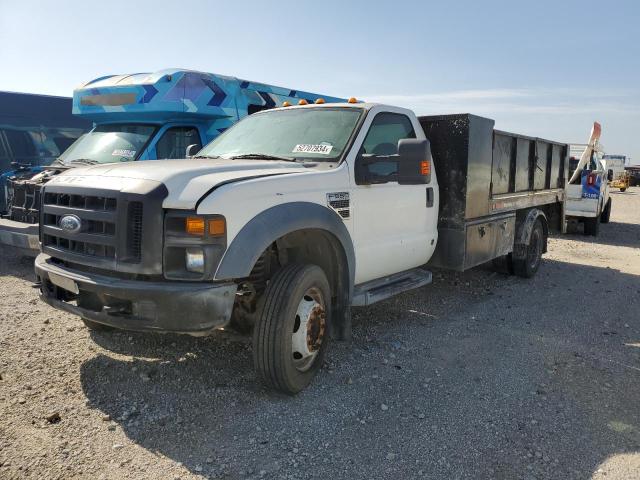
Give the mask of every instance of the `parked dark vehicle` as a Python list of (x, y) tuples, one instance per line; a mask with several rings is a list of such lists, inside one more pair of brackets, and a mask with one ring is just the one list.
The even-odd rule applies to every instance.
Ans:
[(48, 165), (70, 146), (79, 136), (91, 127), (91, 122), (72, 115), (72, 99), (68, 97), (61, 97), (8, 92), (0, 92), (0, 174), (14, 169), (12, 163), (34, 166), (43, 166)]
[[(0, 92), (0, 215), (6, 215), (10, 197), (17, 196), (16, 209), (8, 221), (26, 219), (30, 225), (38, 220), (30, 221), (30, 210), (37, 212), (39, 197), (34, 190), (21, 182), (32, 177), (54, 161), (77, 139), (93, 125), (90, 121), (72, 115), (72, 98), (8, 92)], [(0, 241), (3, 235), (13, 235), (10, 230), (0, 232)], [(20, 225), (16, 223), (17, 227), (30, 228), (31, 226)]]

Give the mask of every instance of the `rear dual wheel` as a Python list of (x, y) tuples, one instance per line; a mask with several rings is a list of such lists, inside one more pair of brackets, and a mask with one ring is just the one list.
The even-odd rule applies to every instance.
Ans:
[(600, 215), (590, 218), (584, 218), (584, 234), (591, 236), (598, 236), (599, 233), (599, 229), (601, 221), (601, 216)]
[(253, 340), (253, 354), (255, 368), (258, 376), (269, 388), (292, 395), (304, 389), (311, 381), (323, 363), (329, 341), (330, 327), (331, 297), (329, 283), (322, 269), (316, 265), (290, 264), (278, 271), (270, 281), (264, 294), (264, 304), (254, 329)]
[(544, 231), (541, 220), (539, 218), (535, 223), (531, 232), (528, 245), (526, 247), (525, 257), (523, 258), (512, 259), (513, 273), (521, 277), (528, 278), (534, 277), (541, 263), (544, 246)]

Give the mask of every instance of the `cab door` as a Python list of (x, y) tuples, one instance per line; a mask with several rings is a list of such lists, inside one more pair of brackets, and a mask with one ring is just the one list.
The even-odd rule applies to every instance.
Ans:
[(417, 267), (426, 263), (432, 254), (437, 240), (438, 193), (435, 172), (432, 167), (431, 183), (424, 185), (399, 185), (397, 179), (397, 162), (393, 161), (378, 163), (374, 166), (377, 183), (366, 185), (357, 184), (354, 167), (364, 155), (384, 156), (397, 154), (398, 141), (405, 138), (425, 139), (424, 133), (415, 116), (407, 110), (390, 107), (375, 107), (370, 110), (351, 151), (350, 167), (352, 183), (352, 216), (354, 223), (354, 237), (356, 261), (356, 284), (358, 284)]

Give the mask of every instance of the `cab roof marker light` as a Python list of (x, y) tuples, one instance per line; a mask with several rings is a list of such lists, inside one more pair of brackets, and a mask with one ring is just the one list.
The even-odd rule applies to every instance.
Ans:
[(355, 97), (351, 97), (348, 99), (348, 103), (353, 104), (358, 102), (356, 98)]
[(317, 104), (324, 104), (325, 102), (326, 101), (322, 98), (317, 98), (319, 99), (316, 99), (314, 103)]
[(291, 106), (291, 103), (287, 101), (284, 101), (282, 105), (282, 107), (287, 107)]
[(300, 101), (299, 99), (298, 105), (308, 105), (308, 101), (305, 99), (301, 99)]

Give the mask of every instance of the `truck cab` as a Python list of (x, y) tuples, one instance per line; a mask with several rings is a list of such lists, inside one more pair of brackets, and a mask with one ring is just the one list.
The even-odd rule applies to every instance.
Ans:
[[(73, 96), (73, 112), (77, 117), (93, 122), (94, 127), (71, 145), (54, 162), (31, 175), (25, 173), (10, 176), (7, 181), (7, 206), (0, 222), (0, 242), (20, 248), (27, 254), (37, 254), (39, 247), (38, 233), (40, 190), (49, 180), (64, 171), (84, 165), (185, 158), (187, 146), (196, 152), (239, 120), (252, 113), (271, 108), (286, 101), (292, 103), (316, 101), (321, 95), (303, 91), (269, 85), (216, 74), (183, 70), (169, 69), (156, 72), (102, 77), (89, 82), (76, 89)], [(324, 96), (325, 101), (343, 101), (339, 98)]]

